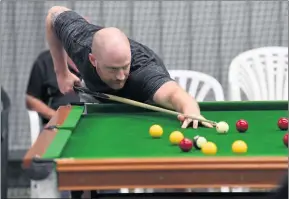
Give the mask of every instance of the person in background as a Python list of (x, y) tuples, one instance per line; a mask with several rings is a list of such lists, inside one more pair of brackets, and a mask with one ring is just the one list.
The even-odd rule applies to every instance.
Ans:
[[(65, 94), (65, 95), (60, 92), (57, 81), (56, 76), (53, 65), (53, 61), (49, 49), (39, 54), (33, 65), (29, 79), (26, 94), (26, 105), (28, 109), (35, 111), (38, 113), (42, 120), (42, 124), (44, 125), (52, 118), (59, 106), (64, 105), (71, 103), (79, 102), (80, 100), (79, 96), (73, 92)], [(67, 64), (70, 71), (75, 75), (80, 78), (79, 72), (77, 68), (71, 59), (67, 55)]]
[[(26, 105), (28, 109), (32, 110), (37, 112), (41, 118), (43, 127), (51, 119), (56, 112), (57, 108), (62, 105), (79, 102), (83, 99), (97, 101), (85, 95), (79, 95), (74, 92), (62, 94), (59, 89), (53, 65), (53, 61), (49, 50), (46, 50), (38, 55), (38, 56), (33, 64), (27, 88), (26, 95)], [(95, 197), (98, 195), (95, 191), (64, 191), (60, 193), (62, 198), (70, 198), (71, 196), (74, 198), (79, 198), (88, 196)], [(74, 62), (66, 54), (67, 58), (67, 64), (70, 71), (75, 75), (80, 78), (79, 72)], [(104, 193), (117, 193), (119, 190), (112, 190), (110, 191), (104, 191)]]
[[(41, 119), (42, 124), (44, 127), (55, 114), (59, 106), (64, 105), (71, 103), (79, 102), (80, 100), (79, 96), (73, 92), (65, 94), (65, 95), (60, 92), (57, 81), (56, 76), (53, 65), (53, 61), (49, 50), (46, 50), (40, 53), (34, 62), (32, 68), (30, 75), (26, 92), (26, 105), (29, 110), (36, 111), (39, 115)], [(67, 64), (70, 72), (80, 78), (79, 72), (77, 68), (71, 59), (67, 55)], [(70, 191), (64, 191), (60, 193), (62, 198), (70, 198)]]

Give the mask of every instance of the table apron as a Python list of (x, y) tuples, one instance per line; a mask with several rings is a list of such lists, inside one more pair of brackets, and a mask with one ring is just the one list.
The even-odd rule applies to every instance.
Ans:
[(256, 188), (272, 188), (276, 186), (285, 175), (287, 170), (285, 169), (277, 169), (261, 168), (257, 170), (255, 169), (245, 169), (223, 170), (220, 169), (216, 170), (171, 170), (125, 171), (82, 171), (66, 172), (64, 171), (58, 172), (58, 186), (60, 190), (81, 190), (104, 189), (137, 188), (215, 188), (213, 187), (227, 186), (234, 187), (238, 186)]

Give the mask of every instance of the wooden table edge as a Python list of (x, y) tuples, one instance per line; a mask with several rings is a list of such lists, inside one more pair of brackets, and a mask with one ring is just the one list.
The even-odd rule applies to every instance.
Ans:
[[(154, 185), (149, 185), (145, 184), (141, 185), (134, 185), (136, 186), (130, 185), (126, 185), (126, 188), (130, 189), (134, 189), (142, 187), (142, 188), (149, 189), (202, 189), (213, 188), (220, 189), (220, 187), (228, 187), (232, 188), (236, 187), (249, 188), (251, 192), (252, 191), (262, 191), (266, 190), (267, 191), (272, 189), (276, 189), (277, 184), (232, 184), (234, 185), (230, 184), (221, 185), (217, 184), (218, 185), (211, 183), (213, 184), (195, 185), (197, 184), (185, 185)], [(87, 190), (87, 191), (99, 189), (102, 190), (115, 190), (123, 188), (122, 186), (114, 186), (110, 185), (110, 186), (106, 185), (95, 187), (97, 186), (93, 186), (85, 185), (81, 186), (75, 185), (77, 186), (65, 185), (61, 185), (57, 188), (61, 191), (73, 190), (77, 191), (82, 190)]]
[(288, 169), (288, 158), (284, 157), (219, 157), (199, 158), (194, 157), (190, 158), (157, 158), (115, 159), (93, 159), (89, 160), (69, 159), (56, 159), (57, 169), (59, 171), (79, 171), (83, 170), (90, 171), (99, 171), (124, 170), (173, 170), (177, 169), (186, 170), (190, 170), (194, 169), (201, 170), (212, 170), (210, 169), (218, 170), (229, 169), (233, 170), (244, 169), (244, 168), (256, 170), (261, 169)]
[[(41, 157), (45, 152), (48, 147), (53, 140), (57, 133), (57, 128), (51, 129), (46, 129), (44, 128), (40, 133), (38, 137), (27, 152), (26, 153), (23, 159), (22, 166), (24, 169), (29, 167), (31, 164), (32, 160), (36, 157), (42, 158)], [(71, 109), (72, 109), (72, 106), (68, 105), (64, 106), (61, 106), (57, 109), (56, 113), (51, 119), (45, 126), (45, 127), (62, 125), (65, 120), (69, 114)]]

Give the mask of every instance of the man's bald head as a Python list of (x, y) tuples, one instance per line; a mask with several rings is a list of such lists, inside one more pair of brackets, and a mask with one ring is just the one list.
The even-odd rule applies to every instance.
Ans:
[(102, 81), (106, 83), (110, 87), (117, 90), (123, 88), (127, 79), (129, 75), (131, 62), (131, 52), (130, 45), (129, 41), (127, 37), (123, 32), (116, 28), (111, 27), (109, 28), (105, 28), (100, 30), (95, 33), (93, 38), (92, 45), (92, 53), (89, 54), (89, 58), (92, 65), (95, 67), (98, 74)]
[(94, 55), (97, 62), (100, 62), (107, 66), (118, 67), (118, 66), (122, 67), (130, 63), (131, 57), (130, 45), (129, 41), (127, 37), (123, 32), (118, 29), (113, 27), (108, 27), (110, 28), (104, 28), (96, 32), (93, 38), (92, 49), (92, 54)]

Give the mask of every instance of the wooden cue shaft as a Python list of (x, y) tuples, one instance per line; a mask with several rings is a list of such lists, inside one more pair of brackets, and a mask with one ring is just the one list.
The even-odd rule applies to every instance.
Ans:
[(178, 112), (174, 111), (159, 107), (143, 103), (128, 99), (112, 95), (108, 94), (104, 94), (110, 98), (110, 100), (111, 100), (127, 104), (140, 107), (142, 108), (149, 109), (155, 111), (161, 112), (176, 116), (181, 115), (182, 115), (187, 118), (193, 119), (194, 120), (198, 120), (198, 121), (210, 123), (214, 125), (217, 123), (214, 121), (204, 119), (197, 116), (183, 114)]

